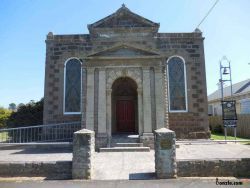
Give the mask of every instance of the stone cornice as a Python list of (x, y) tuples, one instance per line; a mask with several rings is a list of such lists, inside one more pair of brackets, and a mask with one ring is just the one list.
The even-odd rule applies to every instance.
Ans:
[(146, 56), (130, 57), (108, 57), (104, 56), (92, 57), (86, 57), (83, 59), (90, 60), (121, 60), (132, 59), (130, 60), (136, 59), (134, 60), (139, 59), (159, 59), (163, 58), (163, 56), (157, 55), (155, 56)]

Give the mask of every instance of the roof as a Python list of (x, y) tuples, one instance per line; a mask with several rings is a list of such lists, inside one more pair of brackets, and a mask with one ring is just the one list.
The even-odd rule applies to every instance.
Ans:
[(90, 31), (94, 29), (114, 28), (142, 28), (149, 27), (154, 28), (158, 30), (159, 26), (159, 23), (156, 23), (145, 18), (141, 16), (136, 14), (131, 11), (123, 4), (121, 8), (120, 8), (114, 13), (92, 24), (90, 24), (89, 23), (88, 28)]
[[(233, 96), (234, 95), (239, 95), (245, 93), (250, 92), (250, 79), (248, 79), (243, 81), (242, 81), (232, 85)], [(217, 100), (217, 99), (221, 99), (221, 89), (219, 89), (217, 90), (208, 96), (208, 101)], [(231, 90), (230, 86), (228, 86), (223, 89), (224, 95), (224, 97), (227, 97), (231, 95)]]

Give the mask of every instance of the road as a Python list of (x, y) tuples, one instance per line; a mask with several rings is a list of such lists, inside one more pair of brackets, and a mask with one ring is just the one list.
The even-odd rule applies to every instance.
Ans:
[[(182, 178), (163, 180), (117, 180), (113, 181), (109, 180), (105, 181), (87, 181), (71, 180), (53, 181), (45, 180), (37, 178), (33, 179), (28, 179), (16, 178), (12, 179), (6, 178), (0, 178), (0, 187), (3, 188), (67, 188), (78, 188), (82, 187), (87, 188), (118, 188), (116, 187), (122, 188), (126, 188), (128, 187), (133, 188), (137, 188), (141, 187), (146, 188), (155, 188), (178, 187), (197, 188), (201, 188), (224, 187), (225, 183), (229, 182), (234, 183), (242, 182), (244, 187), (250, 187), (250, 179), (238, 179), (230, 177), (219, 178), (216, 182), (216, 178), (210, 177), (212, 178)], [(242, 187), (241, 185), (236, 187)], [(231, 187), (235, 187), (230, 185), (229, 185)]]

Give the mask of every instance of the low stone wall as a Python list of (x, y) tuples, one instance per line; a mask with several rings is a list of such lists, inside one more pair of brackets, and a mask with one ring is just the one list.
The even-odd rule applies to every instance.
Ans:
[(8, 163), (4, 162), (0, 162), (0, 177), (46, 177), (46, 179), (71, 179), (72, 177), (72, 161), (54, 161), (52, 162), (10, 162)]
[[(242, 158), (244, 159), (216, 160), (177, 160), (177, 176), (180, 177), (224, 177), (230, 176), (241, 177), (250, 177), (250, 158)], [(46, 179), (72, 179), (72, 161), (55, 161), (53, 162), (10, 162), (8, 163), (4, 162), (0, 162), (0, 177), (46, 177)]]
[(225, 176), (246, 177), (250, 177), (250, 158), (244, 158), (240, 159), (234, 159), (212, 160), (181, 160), (177, 161), (177, 175), (180, 177), (220, 177)]

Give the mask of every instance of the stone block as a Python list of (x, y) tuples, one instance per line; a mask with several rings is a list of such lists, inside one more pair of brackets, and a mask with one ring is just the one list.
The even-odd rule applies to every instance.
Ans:
[(142, 134), (144, 135), (140, 136), (140, 143), (143, 143), (143, 146), (146, 147), (150, 147), (150, 149), (154, 149), (154, 137), (153, 133), (144, 133)]
[(175, 136), (176, 138), (175, 132), (165, 128), (160, 128), (162, 129), (155, 130), (155, 165), (156, 177), (160, 179), (172, 178), (176, 178), (177, 174), (176, 159)]
[(91, 179), (92, 175), (93, 161), (95, 145), (95, 139), (94, 132), (86, 129), (81, 130), (74, 133), (73, 144), (73, 150), (72, 169), (72, 178), (75, 179)]
[(95, 148), (97, 152), (100, 148), (104, 148), (108, 146), (108, 134), (106, 133), (98, 133), (96, 134), (95, 143)]

